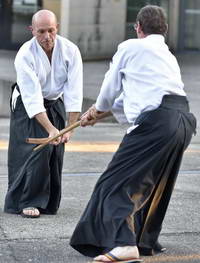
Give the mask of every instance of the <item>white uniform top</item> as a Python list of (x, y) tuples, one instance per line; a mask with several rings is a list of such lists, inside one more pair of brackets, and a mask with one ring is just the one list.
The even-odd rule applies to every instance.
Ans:
[(56, 35), (55, 45), (53, 50), (51, 64), (45, 52), (34, 37), (23, 45), (18, 52), (15, 61), (15, 67), (17, 75), (17, 83), (19, 87), (22, 99), (27, 113), (30, 118), (34, 117), (37, 114), (45, 111), (43, 100), (43, 98), (50, 100), (55, 100), (63, 95), (66, 112), (79, 112), (81, 111), (83, 95), (83, 71), (81, 55), (77, 46), (68, 40), (58, 35)]
[(141, 39), (134, 39), (128, 40), (120, 44), (108, 71), (105, 76), (99, 95), (96, 102), (96, 108), (100, 111), (112, 111), (117, 120), (121, 123), (129, 123), (130, 127), (127, 132), (129, 132), (135, 128), (134, 123), (136, 119), (142, 112), (155, 109), (161, 104), (162, 98), (165, 94), (174, 94), (184, 96), (186, 95), (183, 89), (184, 85), (181, 79), (180, 69), (176, 59), (169, 50), (162, 35), (153, 34)]

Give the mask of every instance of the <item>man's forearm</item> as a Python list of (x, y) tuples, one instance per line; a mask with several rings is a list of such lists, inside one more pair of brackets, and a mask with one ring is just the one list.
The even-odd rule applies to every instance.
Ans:
[(36, 113), (35, 118), (48, 133), (50, 133), (53, 128), (55, 128), (51, 122), (50, 121), (46, 113), (47, 112), (42, 112), (37, 114)]
[(112, 116), (112, 112), (111, 111), (107, 112), (98, 113), (98, 110), (97, 112), (97, 116), (96, 117), (98, 120), (108, 117), (108, 116)]
[(80, 112), (69, 112), (68, 119), (68, 126), (73, 124), (74, 123), (78, 120), (80, 116)]
[[(46, 131), (48, 132), (49, 136), (50, 137), (51, 137), (55, 136), (59, 134), (59, 130), (52, 124), (47, 115), (46, 112), (42, 112), (40, 113), (39, 113), (34, 116), (35, 118)], [(60, 137), (51, 142), (51, 144), (58, 145), (60, 143), (61, 139)]]

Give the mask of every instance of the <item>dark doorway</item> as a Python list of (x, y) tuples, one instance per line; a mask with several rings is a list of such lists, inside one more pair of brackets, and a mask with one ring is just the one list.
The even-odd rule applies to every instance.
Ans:
[(191, 0), (189, 1), (183, 0), (181, 1), (180, 10), (180, 28), (179, 33), (180, 31), (179, 40), (179, 50), (195, 50), (199, 51), (200, 49), (199, 27), (200, 25), (200, 1), (198, 0)]
[(0, 23), (1, 27), (0, 34), (0, 49), (17, 49), (26, 41), (31, 38), (31, 34), (28, 28), (30, 24), (33, 13), (41, 8), (41, 0), (0, 0)]
[(0, 35), (0, 48), (2, 48), (6, 47), (10, 48), (11, 36), (11, 23), (10, 23), (12, 15), (11, 11), (12, 9), (12, 0), (0, 0), (0, 22), (1, 26)]

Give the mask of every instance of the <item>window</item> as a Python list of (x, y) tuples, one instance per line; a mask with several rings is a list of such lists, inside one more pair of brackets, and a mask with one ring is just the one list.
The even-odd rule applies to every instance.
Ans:
[(161, 6), (165, 9), (166, 13), (168, 10), (168, 1), (166, 0), (128, 0), (127, 3), (127, 14), (126, 33), (126, 39), (133, 38), (137, 37), (136, 36), (136, 33), (134, 29), (134, 22), (135, 22), (138, 11), (143, 7), (148, 4), (156, 5)]
[(199, 28), (200, 26), (200, 1), (198, 0), (191, 0), (189, 1), (184, 1), (184, 5), (185, 3), (183, 10), (184, 13), (182, 15), (184, 19), (183, 24), (179, 25), (182, 27), (184, 47), (181, 48), (188, 49), (199, 50), (200, 48)]

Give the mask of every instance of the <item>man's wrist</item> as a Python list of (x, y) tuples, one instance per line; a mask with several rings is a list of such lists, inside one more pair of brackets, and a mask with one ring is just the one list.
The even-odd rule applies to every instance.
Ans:
[(93, 108), (95, 112), (97, 115), (103, 113), (103, 112), (97, 109), (95, 104), (93, 104), (91, 108)]
[(96, 111), (97, 114), (101, 114), (105, 112), (97, 110)]

